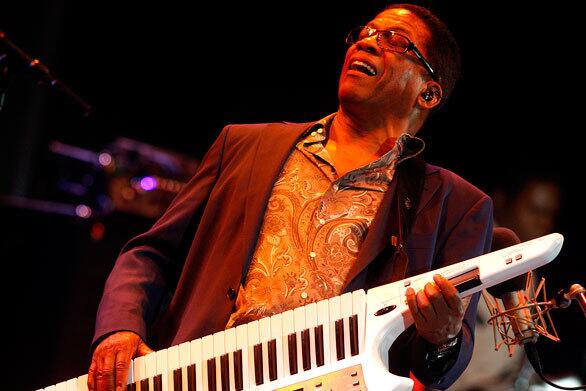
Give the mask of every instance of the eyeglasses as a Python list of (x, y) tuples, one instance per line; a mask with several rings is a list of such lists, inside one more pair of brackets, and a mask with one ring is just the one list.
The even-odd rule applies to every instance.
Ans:
[(433, 80), (437, 80), (436, 74), (428, 61), (423, 56), (412, 41), (406, 36), (391, 30), (379, 30), (369, 26), (358, 26), (349, 32), (345, 40), (348, 45), (354, 44), (363, 39), (376, 35), (376, 40), (379, 47), (384, 50), (388, 50), (399, 53), (405, 53), (409, 51), (412, 51), (429, 73)]

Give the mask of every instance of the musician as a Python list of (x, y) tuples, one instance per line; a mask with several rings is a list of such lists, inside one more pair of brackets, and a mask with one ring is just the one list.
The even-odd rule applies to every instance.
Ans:
[[(87, 381), (91, 390), (124, 389), (131, 357), (151, 352), (145, 341), (158, 348), (189, 341), (223, 329), (357, 289), (376, 286), (480, 255), (490, 248), (492, 225), (492, 204), (490, 198), (455, 174), (418, 159), (425, 143), (415, 135), (428, 117), (452, 92), (459, 70), (458, 48), (446, 26), (427, 10), (413, 5), (392, 5), (361, 28), (355, 29), (347, 36), (348, 48), (339, 81), (339, 111), (311, 124), (280, 123), (226, 126), (204, 158), (195, 176), (150, 230), (132, 239), (123, 249), (106, 284), (97, 315), (93, 357)], [(471, 355), (477, 296), (466, 307), (448, 280), (438, 277), (421, 291), (408, 290), (406, 298), (415, 321), (416, 331), (406, 338), (407, 353), (401, 357), (405, 371), (431, 387), (447, 388), (463, 370)]]

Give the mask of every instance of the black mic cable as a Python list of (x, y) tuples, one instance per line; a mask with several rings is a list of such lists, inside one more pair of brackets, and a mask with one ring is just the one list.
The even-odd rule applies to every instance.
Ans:
[(544, 376), (543, 370), (535, 344), (534, 342), (529, 342), (524, 344), (524, 349), (527, 357), (533, 368), (538, 375), (544, 382), (553, 387), (564, 390), (581, 390), (586, 389), (586, 385), (575, 386), (571, 387), (567, 387), (555, 384)]

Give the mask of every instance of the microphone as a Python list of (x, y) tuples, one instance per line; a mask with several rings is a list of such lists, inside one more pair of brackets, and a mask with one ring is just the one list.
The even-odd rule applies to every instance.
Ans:
[[(510, 325), (515, 336), (519, 343), (535, 342), (539, 335), (535, 328), (529, 308), (521, 308), (527, 304), (524, 292), (526, 288), (526, 275), (521, 275), (486, 289), (492, 296), (501, 299), (505, 308), (509, 314)], [(510, 229), (503, 227), (495, 227), (493, 231), (493, 238), (492, 251), (496, 251), (508, 247), (521, 243), (519, 237)]]
[[(514, 335), (514, 340), (505, 336), (507, 332), (500, 331), (504, 342), (509, 346), (509, 355), (512, 351), (510, 345), (517, 344), (523, 346), (527, 359), (540, 378), (546, 383), (556, 388), (567, 390), (573, 390), (586, 389), (585, 385), (573, 387), (565, 387), (552, 382), (544, 376), (541, 362), (536, 345), (538, 336), (543, 335), (557, 342), (559, 341), (551, 319), (547, 313), (552, 308), (556, 308), (555, 300), (547, 301), (543, 292), (544, 302), (539, 303), (532, 298), (526, 298), (526, 289), (531, 290), (531, 286), (527, 286), (525, 275), (521, 275), (486, 289), (491, 295), (501, 299), (506, 310), (501, 313), (497, 307), (495, 317), (503, 319), (502, 325), (506, 329), (508, 324)], [(503, 227), (495, 227), (493, 231), (493, 239), (492, 252), (521, 243), (517, 235), (511, 230)], [(562, 306), (568, 306), (572, 300), (577, 300), (586, 317), (586, 290), (578, 284), (573, 284), (567, 293), (561, 295)], [(554, 335), (548, 333), (545, 321), (539, 326), (538, 321), (545, 316), (553, 327)], [(532, 307), (536, 307), (539, 316), (534, 319), (531, 312)], [(529, 284), (532, 284), (531, 272), (528, 272)], [(541, 287), (542, 282), (537, 290)]]

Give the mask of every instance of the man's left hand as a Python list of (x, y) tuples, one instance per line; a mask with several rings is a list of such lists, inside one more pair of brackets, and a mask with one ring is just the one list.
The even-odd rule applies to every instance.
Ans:
[(409, 308), (414, 319), (415, 325), (420, 336), (429, 342), (435, 345), (440, 345), (445, 343), (456, 336), (460, 331), (466, 308), (470, 300), (464, 301), (460, 298), (456, 289), (449, 281), (439, 274), (433, 276), (435, 284), (431, 283), (426, 284), (424, 288), (417, 293), (411, 288), (406, 289), (406, 297)]

